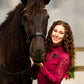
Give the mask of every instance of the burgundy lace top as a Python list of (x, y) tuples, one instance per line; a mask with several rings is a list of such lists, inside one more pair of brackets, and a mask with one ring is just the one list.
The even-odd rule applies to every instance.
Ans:
[(46, 53), (46, 55), (45, 59), (43, 63), (44, 64), (42, 68), (39, 69), (37, 77), (38, 84), (60, 84), (63, 78), (64, 77), (67, 70), (69, 66), (70, 60), (69, 55), (63, 50), (62, 46), (57, 46), (59, 47), (52, 47), (52, 49), (51, 53), (49, 52)]

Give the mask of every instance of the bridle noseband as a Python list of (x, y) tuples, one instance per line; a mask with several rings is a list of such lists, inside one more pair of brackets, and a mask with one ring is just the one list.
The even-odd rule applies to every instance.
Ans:
[(44, 34), (39, 32), (36, 32), (30, 36), (29, 35), (26, 30), (25, 27), (24, 22), (23, 24), (23, 20), (22, 19), (22, 24), (24, 28), (27, 38), (27, 44), (30, 44), (33, 38), (38, 37), (36, 36), (40, 36), (44, 39), (44, 43), (46, 43), (46, 39)]
[(41, 33), (38, 32), (34, 33), (30, 38), (29, 36), (26, 32), (27, 38), (27, 43), (30, 44), (33, 38), (37, 37), (38, 36), (42, 37), (44, 40), (44, 45), (46, 43), (46, 39), (44, 35)]

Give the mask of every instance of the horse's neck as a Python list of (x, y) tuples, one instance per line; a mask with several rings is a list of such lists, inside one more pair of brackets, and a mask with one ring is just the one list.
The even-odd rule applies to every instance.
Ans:
[[(0, 32), (0, 59), (3, 59), (3, 61), (6, 60), (6, 61), (10, 61), (11, 57), (13, 61), (17, 56), (17, 58), (16, 61), (17, 59), (22, 57), (24, 60), (24, 55), (28, 55), (24, 53), (26, 52), (26, 50), (24, 38), (24, 34), (23, 36), (22, 32), (21, 28), (22, 29), (21, 21), (22, 17), (22, 13), (21, 12), (23, 8), (24, 7), (20, 4), (14, 9), (16, 10), (14, 10), (8, 14), (8, 16), (6, 20), (6, 21), (3, 22), (1, 26), (2, 30)], [(5, 59), (6, 56), (7, 59)]]

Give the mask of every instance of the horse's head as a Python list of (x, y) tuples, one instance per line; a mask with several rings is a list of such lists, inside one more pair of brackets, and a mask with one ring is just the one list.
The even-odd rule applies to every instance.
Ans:
[(24, 9), (24, 14), (23, 21), (26, 33), (28, 38), (28, 43), (30, 40), (30, 48), (29, 52), (30, 50), (30, 55), (33, 61), (36, 62), (42, 62), (45, 56), (45, 51), (46, 53), (45, 47), (45, 43), (46, 39), (45, 39), (47, 31), (47, 25), (49, 16), (46, 9), (45, 8), (45, 4), (46, 4), (51, 0), (48, 0), (48, 2), (44, 2), (43, 0), (28, 0), (26, 5)]

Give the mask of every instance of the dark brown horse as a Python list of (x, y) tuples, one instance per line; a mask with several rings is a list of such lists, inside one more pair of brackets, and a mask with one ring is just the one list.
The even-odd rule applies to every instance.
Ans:
[(34, 62), (42, 62), (44, 58), (45, 50), (45, 45), (44, 47), (46, 32), (47, 32), (47, 28), (48, 18), (49, 16), (45, 8), (45, 5), (48, 4), (49, 0), (21, 0), (23, 4), (19, 4), (14, 10), (8, 13), (8, 17), (6, 19), (0, 26), (0, 84), (30, 84), (32, 83), (31, 79), (30, 68), (31, 66), (30, 55)]

